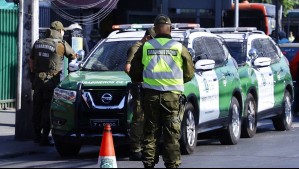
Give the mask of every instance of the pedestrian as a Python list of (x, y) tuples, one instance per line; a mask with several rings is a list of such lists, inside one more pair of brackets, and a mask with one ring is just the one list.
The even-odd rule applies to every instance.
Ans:
[(279, 40), (278, 42), (279, 44), (290, 43), (289, 39), (287, 37), (285, 32), (284, 31), (280, 31), (278, 34)]
[(154, 21), (154, 29), (156, 33), (156, 37), (153, 39), (146, 42), (136, 53), (132, 61), (131, 70), (129, 74), (133, 82), (143, 82), (145, 104), (144, 105), (144, 142), (142, 162), (143, 162), (145, 168), (150, 168), (154, 167), (156, 163), (155, 159), (157, 146), (160, 140), (160, 131), (162, 131), (164, 148), (163, 155), (164, 165), (168, 168), (176, 168), (180, 166), (181, 162), (180, 143), (179, 145), (181, 122), (183, 111), (183, 98), (182, 93), (184, 90), (184, 84), (192, 79), (194, 75), (194, 65), (191, 57), (187, 49), (180, 43), (172, 39), (171, 34), (171, 21), (168, 16), (161, 14), (156, 17)]
[(101, 36), (98, 30), (97, 29), (93, 29), (92, 31), (91, 29), (90, 37), (90, 41), (89, 39), (88, 45), (89, 51), (101, 40)]
[(34, 92), (33, 99), (33, 115), (32, 119), (34, 131), (34, 142), (38, 143), (42, 146), (51, 146), (54, 144), (50, 141), (49, 136), (51, 128), (50, 121), (50, 107), (53, 94), (56, 87), (60, 81), (60, 75), (62, 71), (64, 55), (70, 59), (75, 59), (77, 56), (74, 51), (67, 42), (63, 41), (64, 32), (65, 32), (63, 24), (59, 21), (55, 21), (51, 23), (51, 26), (47, 33), (47, 37), (36, 41), (32, 49), (30, 59), (30, 67), (31, 73), (35, 74), (33, 81), (33, 88)]
[[(143, 96), (142, 91), (143, 91), (141, 82), (136, 82), (131, 84), (133, 105), (133, 116), (131, 125), (130, 130), (130, 160), (133, 161), (141, 161), (142, 153), (143, 128), (144, 120), (143, 105), (142, 98)], [(144, 36), (141, 40), (136, 42), (128, 51), (128, 55), (127, 61), (125, 67), (125, 72), (129, 74), (131, 65), (131, 62), (134, 57), (135, 54), (140, 47), (147, 41), (155, 37), (156, 35), (153, 29), (154, 28), (150, 28), (148, 29), (147, 29)]]
[(293, 34), (293, 32), (290, 32), (289, 38), (288, 39), (290, 43), (294, 42), (295, 38)]

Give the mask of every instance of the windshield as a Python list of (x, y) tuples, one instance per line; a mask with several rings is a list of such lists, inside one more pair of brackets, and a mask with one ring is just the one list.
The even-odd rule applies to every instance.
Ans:
[(83, 67), (83, 70), (102, 71), (123, 71), (127, 58), (127, 53), (128, 49), (137, 41), (119, 41), (107, 42), (108, 41), (104, 42), (98, 46), (97, 47), (94, 52), (88, 59), (86, 63)]
[[(242, 27), (255, 27), (259, 30), (266, 32), (266, 22), (265, 17), (262, 11), (256, 10), (240, 10), (239, 13), (239, 26)], [(224, 27), (234, 27), (235, 25), (234, 19), (231, 18), (234, 18), (235, 14), (234, 10), (229, 10), (231, 11), (227, 11), (227, 12), (223, 19), (224, 25)]]
[(239, 65), (245, 63), (246, 61), (246, 57), (245, 52), (246, 50), (243, 44), (243, 42), (226, 42), (226, 44), (230, 52), (230, 53), (235, 60), (236, 60)]

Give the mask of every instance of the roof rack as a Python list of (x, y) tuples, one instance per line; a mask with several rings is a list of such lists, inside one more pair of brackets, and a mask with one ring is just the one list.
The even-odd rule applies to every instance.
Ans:
[[(124, 30), (122, 31), (129, 30), (144, 30), (150, 28), (154, 26), (154, 24), (123, 24), (121, 25), (113, 25), (112, 28), (114, 30)], [(172, 29), (193, 29), (200, 28), (200, 26), (199, 24), (187, 23), (173, 23), (172, 25)]]

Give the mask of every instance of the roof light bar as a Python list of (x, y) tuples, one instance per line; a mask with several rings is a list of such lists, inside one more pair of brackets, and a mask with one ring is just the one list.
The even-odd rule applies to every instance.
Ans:
[[(154, 26), (154, 24), (125, 24), (121, 25), (113, 25), (112, 28), (114, 30), (122, 30), (137, 29), (135, 30), (140, 29), (146, 29), (150, 28)], [(173, 23), (172, 26), (173, 29), (193, 29), (200, 28), (200, 25), (199, 24), (185, 23)]]
[(193, 29), (200, 28), (200, 24), (197, 24), (193, 23), (195, 24), (189, 23), (175, 23), (171, 25), (173, 26), (172, 27), (175, 29)]
[(113, 25), (112, 28), (114, 30), (121, 30), (136, 29), (146, 29), (150, 28), (154, 26), (154, 24), (125, 24), (121, 25)]
[(207, 29), (211, 31), (210, 32), (214, 33), (219, 32), (217, 33), (222, 32), (253, 32), (258, 31), (257, 28), (253, 27), (236, 27), (238, 28), (233, 27), (231, 28), (209, 28)]

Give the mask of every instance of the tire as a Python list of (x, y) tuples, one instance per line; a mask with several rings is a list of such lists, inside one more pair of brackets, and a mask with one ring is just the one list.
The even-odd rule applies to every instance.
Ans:
[(197, 136), (198, 136), (195, 117), (195, 110), (192, 104), (191, 103), (187, 103), (184, 113), (184, 114), (181, 126), (181, 138), (180, 140), (181, 154), (186, 155), (192, 154), (194, 151), (197, 145)]
[(53, 136), (55, 143), (55, 147), (58, 153), (63, 157), (67, 157), (74, 156), (78, 155), (81, 149), (81, 147), (82, 145), (78, 143), (71, 142), (69, 139), (69, 141), (63, 140), (63, 139), (53, 135)]
[(274, 127), (277, 131), (281, 131), (290, 130), (292, 128), (293, 118), (292, 100), (292, 98), (289, 92), (287, 91), (285, 91), (285, 93), (282, 107), (283, 107), (282, 113), (276, 117), (275, 117), (272, 119)]
[(241, 133), (241, 120), (240, 115), (241, 111), (240, 106), (238, 100), (234, 97), (233, 96), (229, 110), (229, 121), (228, 125), (226, 129), (220, 133), (220, 135), (219, 139), (222, 145), (233, 145), (237, 144), (239, 139), (240, 139)]
[(248, 94), (245, 105), (245, 110), (246, 116), (243, 122), (244, 122), (242, 125), (242, 130), (241, 137), (244, 138), (252, 138), (256, 134), (257, 128), (257, 105), (255, 100), (252, 94)]

